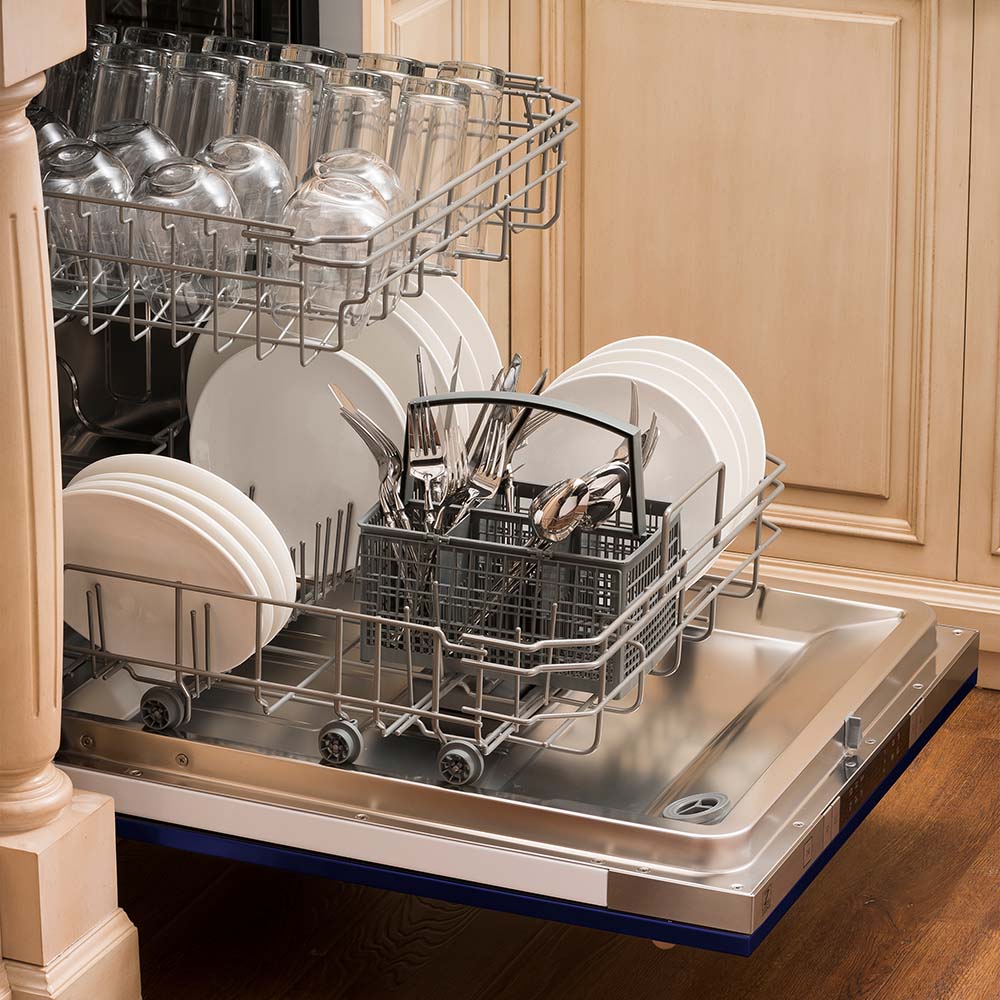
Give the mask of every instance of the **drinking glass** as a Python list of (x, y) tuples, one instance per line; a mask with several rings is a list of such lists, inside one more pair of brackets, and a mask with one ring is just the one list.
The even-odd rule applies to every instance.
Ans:
[(177, 147), (163, 131), (146, 121), (132, 120), (108, 123), (92, 133), (90, 139), (107, 149), (125, 164), (134, 182), (153, 164), (176, 158), (179, 154)]
[[(439, 79), (457, 79), (470, 88), (470, 103), (462, 172), (466, 171), (496, 152), (500, 120), (503, 101), (504, 71), (494, 67), (463, 61), (449, 61), (440, 63), (437, 75)], [(484, 192), (471, 200), (459, 209), (458, 218), (462, 227), (495, 205), (495, 188), (489, 188)], [(486, 251), (487, 221), (485, 217), (456, 240), (456, 248), (476, 252)], [(460, 193), (464, 195), (486, 182), (496, 174), (496, 163), (485, 167), (464, 184)]]
[(377, 72), (389, 77), (392, 81), (391, 105), (389, 119), (387, 148), (391, 148), (398, 107), (403, 83), (410, 77), (421, 77), (425, 76), (426, 66), (422, 61), (392, 54), (367, 52), (360, 55), (358, 61), (358, 68)]
[(27, 106), (26, 116), (35, 131), (37, 147), (39, 155), (43, 154), (49, 147), (70, 138), (76, 138), (75, 134), (65, 121), (46, 107), (36, 104)]
[[(468, 85), (453, 80), (410, 77), (403, 83), (389, 163), (398, 175), (408, 202), (413, 203), (431, 194), (460, 173), (469, 112), (470, 92)], [(418, 233), (416, 240), (417, 252), (444, 241), (446, 230), (453, 231), (457, 220), (450, 214)], [(419, 210), (416, 222), (421, 224), (448, 206), (448, 194), (444, 193)], [(444, 260), (440, 253), (428, 258), (436, 263)]]
[(269, 42), (222, 35), (210, 35), (203, 38), (202, 49), (204, 53), (227, 56), (235, 62), (237, 67), (237, 91), (235, 117), (237, 126), (240, 120), (240, 114), (243, 96), (251, 68), (258, 63), (268, 60), (270, 48)]
[[(353, 176), (367, 182), (383, 197), (392, 218), (404, 211), (407, 205), (405, 193), (395, 172), (382, 157), (365, 149), (349, 148), (322, 154), (311, 167), (306, 179), (316, 176), (326, 178), (336, 175)], [(392, 312), (399, 300), (401, 288), (401, 278), (396, 278), (386, 286), (385, 314)], [(406, 244), (402, 244), (390, 253), (389, 268), (397, 272), (405, 263), (407, 250)], [(408, 229), (410, 216), (406, 216), (393, 228), (392, 239), (398, 237)], [(382, 295), (380, 293), (373, 307), (373, 314), (381, 315), (383, 311)]]
[[(333, 326), (343, 310), (345, 339), (355, 339), (368, 321), (376, 296), (365, 296), (366, 290), (384, 279), (388, 265), (388, 254), (383, 254), (371, 265), (369, 281), (366, 287), (366, 268), (336, 266), (361, 261), (389, 243), (391, 229), (387, 226), (371, 238), (348, 242), (337, 241), (309, 243), (313, 237), (366, 237), (391, 218), (390, 208), (372, 184), (355, 176), (332, 173), (326, 176), (315, 175), (298, 189), (286, 206), (281, 222), (295, 229), (292, 244), (276, 243), (273, 253), (272, 275), (301, 282), (304, 292), (305, 312), (312, 317), (321, 317)], [(278, 324), (296, 331), (300, 308), (300, 292), (297, 286), (273, 285), (273, 314)], [(296, 261), (291, 258), (298, 253), (326, 262), (319, 264)]]
[(244, 135), (232, 135), (216, 139), (196, 154), (196, 158), (219, 172), (230, 184), (239, 200), (242, 216), (247, 219), (273, 223), (279, 222), (284, 208), (294, 190), (294, 185), (287, 167), (278, 153), (265, 143), (255, 137)]
[(327, 69), (347, 67), (347, 57), (345, 53), (335, 50), (306, 45), (288, 44), (280, 49), (279, 61), (305, 66), (312, 73), (313, 89), (313, 119), (315, 123), (321, 101)]
[(125, 166), (112, 154), (91, 140), (72, 138), (49, 147), (40, 159), (43, 190), (51, 245), (52, 295), (55, 305), (72, 308), (79, 307), (88, 300), (96, 308), (122, 297), (128, 288), (125, 271), (120, 263), (103, 261), (81, 254), (94, 253), (122, 257), (127, 251), (126, 228), (117, 206), (55, 198), (58, 193), (105, 199), (127, 200), (132, 181)]
[(87, 131), (93, 131), (108, 122), (134, 120), (156, 121), (163, 84), (165, 55), (163, 51), (120, 44), (99, 46), (93, 69)]
[(38, 101), (76, 130), (86, 126), (86, 115), (89, 104), (88, 98), (93, 67), (98, 47), (104, 44), (114, 44), (117, 40), (117, 30), (109, 25), (93, 24), (88, 28), (88, 47), (83, 52), (51, 68), (46, 74), (46, 85)]
[(193, 156), (207, 144), (234, 131), (237, 90), (238, 63), (230, 57), (208, 53), (178, 53), (173, 56), (167, 75), (165, 92), (159, 125), (175, 141), (181, 153), (186, 156)]
[(288, 167), (293, 179), (297, 183), (308, 166), (312, 119), (312, 76), (307, 68), (291, 63), (258, 63), (251, 68), (243, 98), (238, 130), (263, 140), (280, 154)]
[[(140, 282), (156, 320), (196, 323), (205, 319), (216, 305), (231, 305), (238, 296), (243, 247), (242, 224), (178, 214), (182, 211), (234, 218), (240, 217), (240, 206), (231, 186), (218, 171), (192, 158), (177, 158), (152, 166), (137, 180), (129, 200), (150, 207), (136, 212), (136, 237), (142, 260), (173, 266), (169, 268), (145, 267), (141, 269)], [(230, 277), (192, 271), (185, 268), (203, 268), (213, 272), (226, 271)]]
[(122, 42), (144, 48), (160, 49), (185, 53), (191, 50), (191, 40), (190, 35), (155, 28), (139, 26), (129, 26), (124, 29), (122, 36)]
[(326, 75), (321, 100), (315, 123), (311, 154), (313, 160), (327, 152), (348, 148), (366, 149), (380, 156), (386, 156), (391, 102), (392, 80), (384, 74), (362, 70), (330, 69)]

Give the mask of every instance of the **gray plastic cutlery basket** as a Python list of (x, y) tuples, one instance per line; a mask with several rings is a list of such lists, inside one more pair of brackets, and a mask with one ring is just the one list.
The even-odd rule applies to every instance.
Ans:
[[(484, 649), (486, 661), (551, 674), (554, 687), (587, 692), (611, 691), (624, 681), (677, 624), (682, 594), (665, 599), (647, 623), (605, 662), (604, 681), (592, 663), (605, 653), (607, 638), (596, 638), (673, 566), (678, 569), (682, 552), (678, 517), (668, 517), (668, 501), (645, 500), (645, 523), (636, 528), (632, 509), (624, 509), (596, 528), (576, 530), (566, 541), (545, 549), (529, 547), (533, 534), (528, 513), (531, 501), (545, 487), (524, 482), (515, 484), (513, 511), (499, 509), (497, 499), (473, 510), (444, 536), (389, 526), (380, 507), (373, 507), (360, 522), (359, 556), (354, 593), (364, 613), (440, 626), (450, 641)], [(382, 655), (428, 666), (433, 642), (409, 630), (406, 650), (402, 633), (378, 628)], [(362, 633), (362, 656), (374, 656), (377, 626), (373, 623)], [(454, 671), (468, 673), (469, 668), (455, 657)], [(650, 610), (648, 602), (636, 609), (636, 619)]]

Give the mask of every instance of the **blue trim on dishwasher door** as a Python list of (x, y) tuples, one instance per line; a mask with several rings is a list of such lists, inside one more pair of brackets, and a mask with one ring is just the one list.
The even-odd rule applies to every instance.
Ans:
[(671, 921), (594, 906), (312, 852), (124, 815), (117, 816), (117, 833), (123, 838), (362, 885), (474, 906), (735, 955), (749, 957), (893, 785), (975, 685), (977, 676), (975, 670), (893, 769), (753, 934), (744, 934)]

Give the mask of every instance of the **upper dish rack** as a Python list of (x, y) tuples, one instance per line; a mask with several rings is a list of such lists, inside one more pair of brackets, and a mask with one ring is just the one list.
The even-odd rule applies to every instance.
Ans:
[[(342, 350), (350, 307), (373, 300), (371, 320), (384, 318), (392, 308), (391, 289), (402, 281), (403, 297), (422, 295), (424, 275), (452, 274), (451, 261), (464, 259), (507, 260), (512, 233), (547, 229), (555, 223), (562, 210), (565, 139), (579, 126), (571, 117), (581, 102), (551, 89), (541, 77), (507, 73), (504, 88), (506, 117), (501, 120), (498, 150), (365, 235), (297, 238), (288, 226), (66, 194), (46, 195), (75, 205), (87, 246), (68, 248), (50, 240), (54, 290), (59, 290), (56, 325), (78, 316), (96, 334), (115, 321), (127, 324), (130, 337), (137, 342), (154, 330), (169, 331), (172, 346), (179, 347), (197, 333), (213, 335), (214, 350), (223, 351), (235, 340), (253, 343), (260, 359), (280, 345), (297, 347), (304, 366), (320, 353)], [(168, 232), (172, 216), (200, 219), (208, 267), (179, 260), (175, 243), (165, 259), (153, 261), (140, 255), (135, 231), (138, 213), (151, 213)], [(198, 275), (208, 291), (208, 306), (193, 317), (172, 286), (151, 306), (144, 300), (138, 277), (152, 265), (159, 273)], [(306, 290), (332, 268), (352, 290), (335, 314), (313, 307)], [(248, 250), (244, 271), (221, 268), (216, 227), (240, 225)], [(117, 207), (115, 242), (125, 253), (106, 253), (96, 243), (91, 210), (98, 206)], [(485, 251), (461, 250), (455, 242), (485, 220), (492, 235)], [(299, 267), (277, 278), (268, 265), (277, 246)], [(340, 244), (358, 259), (332, 260), (317, 255), (317, 247)], [(86, 266), (89, 277), (69, 279), (60, 260), (99, 262)], [(283, 287), (281, 316), (277, 325), (272, 320), (273, 288)], [(116, 276), (115, 294), (108, 296), (110, 273)], [(444, 206), (426, 215), (433, 204)]]

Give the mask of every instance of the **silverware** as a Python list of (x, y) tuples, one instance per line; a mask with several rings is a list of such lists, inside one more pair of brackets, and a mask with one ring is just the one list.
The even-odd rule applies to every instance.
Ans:
[(478, 453), (482, 456), (471, 464), (471, 472), (465, 491), (467, 497), (452, 520), (452, 525), (457, 524), (473, 507), (493, 497), (499, 488), (506, 465), (506, 453), (507, 419), (504, 407), (494, 407), (484, 429), (482, 447)]
[(554, 483), (533, 499), (529, 511), (530, 522), (537, 546), (557, 543), (564, 540), (585, 521), (590, 506), (590, 486), (582, 477)]

